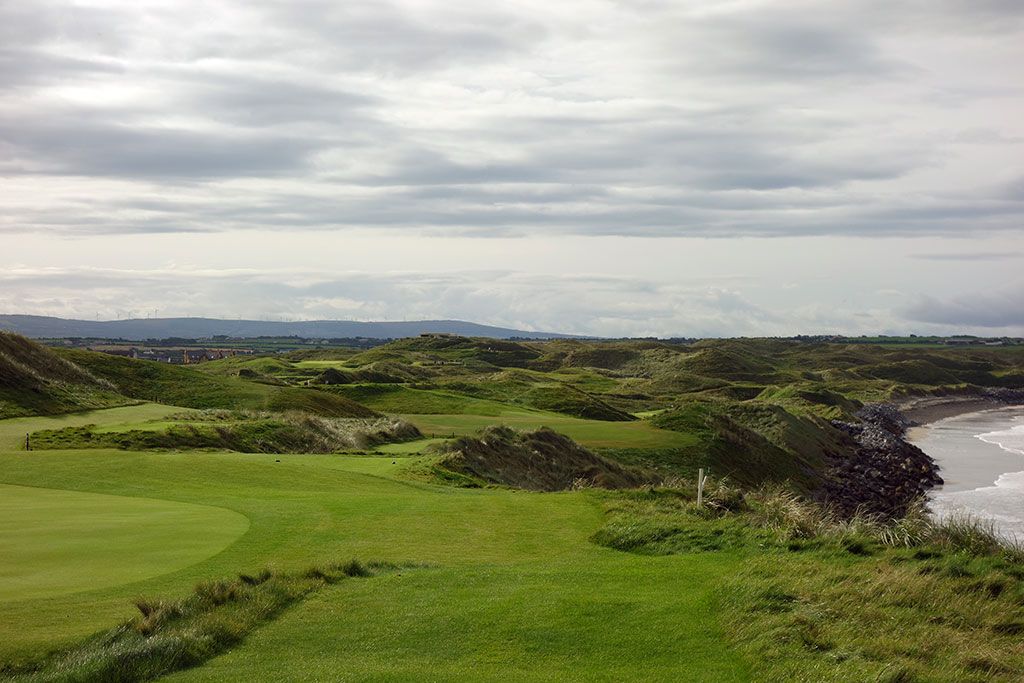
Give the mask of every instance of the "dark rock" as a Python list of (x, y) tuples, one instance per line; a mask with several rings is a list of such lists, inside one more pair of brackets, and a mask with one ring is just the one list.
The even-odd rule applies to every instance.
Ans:
[(833, 426), (851, 436), (856, 444), (854, 452), (830, 455), (823, 483), (817, 497), (842, 515), (866, 514), (879, 517), (892, 518), (904, 515), (910, 504), (932, 487), (943, 483), (934, 460), (918, 448), (904, 440), (906, 429), (913, 424), (892, 404), (875, 404), (866, 406), (856, 414), (860, 421), (856, 423), (833, 421)]

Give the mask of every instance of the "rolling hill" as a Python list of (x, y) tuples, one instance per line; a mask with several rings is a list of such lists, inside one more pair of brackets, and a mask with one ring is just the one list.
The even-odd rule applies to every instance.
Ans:
[(75, 410), (111, 407), (133, 402), (118, 393), (113, 384), (96, 376), (72, 362), (58, 356), (49, 349), (17, 335), (0, 332), (0, 418), (59, 413)]

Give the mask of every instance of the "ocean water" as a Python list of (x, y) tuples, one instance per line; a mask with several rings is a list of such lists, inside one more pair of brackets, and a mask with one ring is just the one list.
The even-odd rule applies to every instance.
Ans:
[(1017, 406), (973, 413), (948, 418), (909, 431), (908, 439), (935, 459), (940, 467), (946, 485), (934, 489), (930, 497), (932, 510), (939, 516), (966, 515), (989, 520), (1000, 534), (1012, 540), (1024, 543), (1024, 407)]

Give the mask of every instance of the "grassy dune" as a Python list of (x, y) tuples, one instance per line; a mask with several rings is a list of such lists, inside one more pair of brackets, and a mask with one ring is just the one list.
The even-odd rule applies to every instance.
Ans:
[(100, 408), (126, 404), (132, 401), (118, 394), (114, 386), (48, 349), (20, 336), (0, 330), (0, 419), (38, 414), (50, 414), (90, 408)]
[(375, 415), (374, 411), (343, 397), (307, 388), (269, 385), (241, 378), (201, 372), (189, 367), (137, 360), (78, 350), (64, 349), (59, 352), (60, 356), (107, 382), (121, 394), (132, 398), (191, 408), (244, 409), (278, 411), (302, 411), (317, 415), (333, 417), (369, 417)]

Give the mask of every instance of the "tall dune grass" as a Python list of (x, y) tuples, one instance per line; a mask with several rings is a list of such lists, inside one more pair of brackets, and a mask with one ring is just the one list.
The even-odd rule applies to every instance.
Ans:
[(754, 681), (1024, 681), (1024, 553), (1018, 545), (1001, 538), (987, 521), (968, 517), (935, 518), (920, 501), (898, 521), (862, 515), (847, 519), (778, 486), (741, 494), (725, 483), (709, 487), (706, 506), (696, 508), (692, 482), (674, 482), (674, 487), (602, 494), (609, 514), (605, 526), (593, 536), (596, 543), (642, 555), (724, 551), (744, 556), (741, 572), (721, 578), (720, 614), (728, 638), (753, 665)]

